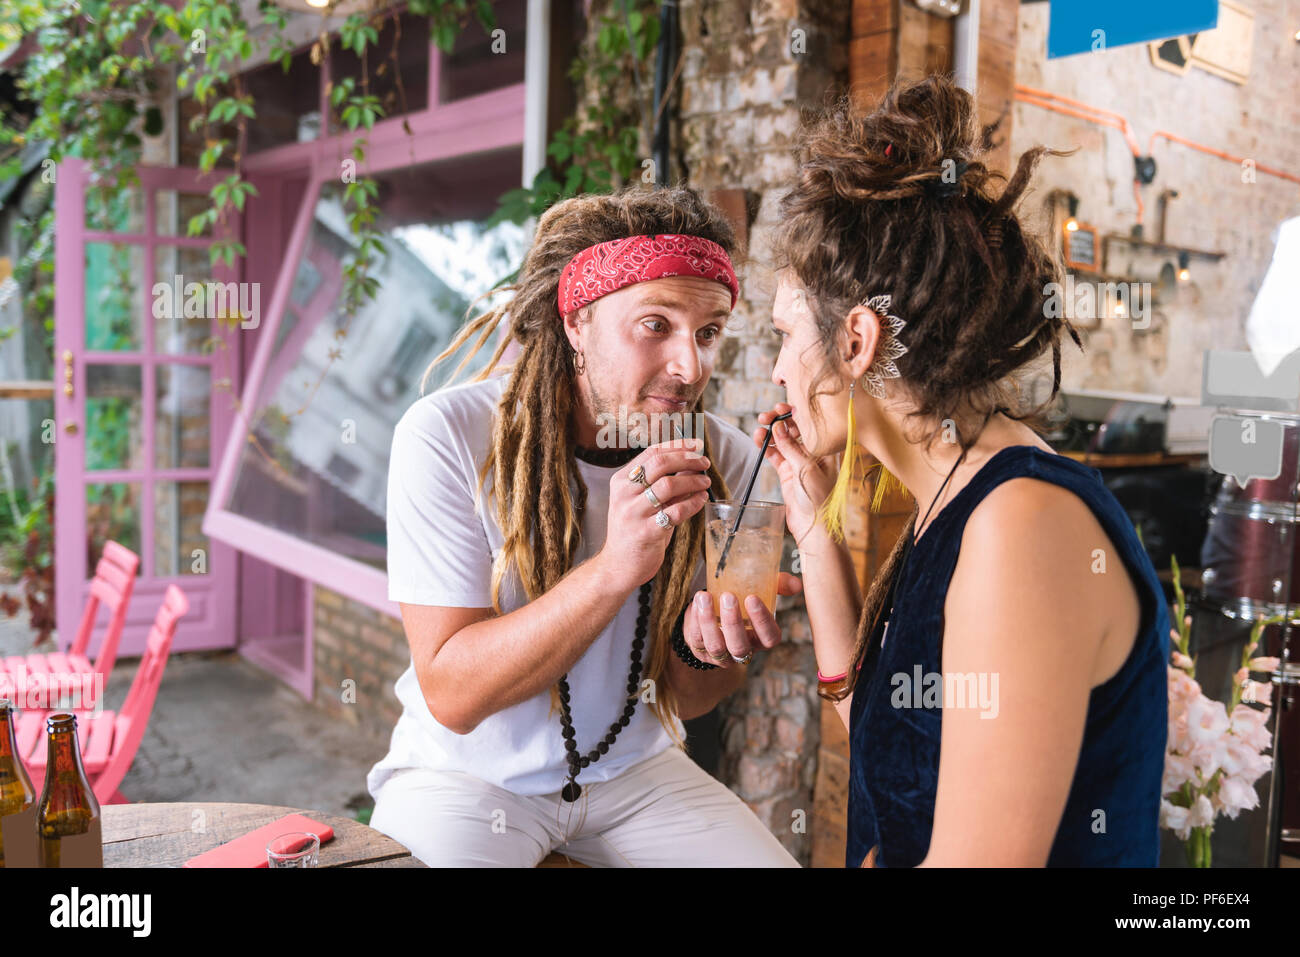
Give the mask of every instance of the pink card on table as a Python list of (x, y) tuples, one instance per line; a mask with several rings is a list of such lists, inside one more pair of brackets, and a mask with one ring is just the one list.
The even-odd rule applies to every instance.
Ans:
[(309, 832), (317, 835), (322, 845), (333, 838), (333, 829), (329, 826), (312, 820), (301, 814), (291, 814), (232, 840), (188, 860), (182, 866), (188, 868), (227, 868), (268, 867), (266, 846), (273, 838), (291, 832)]

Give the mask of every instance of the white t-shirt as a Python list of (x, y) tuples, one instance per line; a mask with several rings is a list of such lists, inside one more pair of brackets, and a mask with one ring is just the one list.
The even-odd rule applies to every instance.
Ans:
[[(492, 475), (476, 509), (473, 489), (490, 445), (493, 420), (508, 375), (443, 388), (414, 402), (394, 428), (387, 492), (388, 598), (406, 604), (491, 608), (491, 568), (503, 542), (491, 496)], [(568, 776), (558, 711), (550, 716), (550, 688), (527, 700), (488, 716), (469, 734), (459, 735), (437, 723), (427, 706), (411, 665), (394, 684), (403, 711), (393, 732), (388, 754), (371, 769), (366, 784), (374, 797), (394, 770), (412, 767), (459, 771), (525, 796), (559, 791)], [(571, 714), (580, 753), (587, 754), (622, 714), (638, 608), (636, 590), (568, 673)], [(649, 704), (639, 702), (634, 715), (607, 754), (581, 771), (579, 782), (603, 781), (673, 745)], [(708, 412), (704, 415), (716, 464), (734, 496), (740, 495), (758, 449), (747, 435)], [(616, 470), (577, 462), (589, 493), (575, 565), (597, 554), (606, 537), (609, 480)], [(751, 500), (781, 501), (774, 468), (765, 461)], [(502, 582), (501, 607), (505, 614), (527, 603), (513, 568)], [(689, 595), (704, 587), (706, 573), (700, 560)]]

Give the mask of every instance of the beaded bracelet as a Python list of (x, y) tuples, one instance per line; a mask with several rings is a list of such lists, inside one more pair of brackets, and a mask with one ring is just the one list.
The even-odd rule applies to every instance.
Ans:
[(672, 648), (677, 655), (685, 664), (694, 669), (704, 671), (717, 669), (718, 666), (701, 661), (692, 654), (684, 639), (684, 611), (675, 624), (672, 636)]

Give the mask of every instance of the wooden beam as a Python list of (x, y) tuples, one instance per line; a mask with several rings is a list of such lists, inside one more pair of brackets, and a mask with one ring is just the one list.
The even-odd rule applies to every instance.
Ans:
[(933, 15), (904, 0), (900, 0), (898, 11), (898, 76), (918, 79), (934, 73), (947, 74), (953, 70), (954, 32), (954, 20)]
[(898, 49), (899, 7), (901, 0), (853, 0), (849, 44), (849, 79), (850, 95), (857, 109), (866, 110), (889, 88), (898, 68)]
[(1015, 74), (1018, 27), (1019, 0), (980, 0), (979, 47), (976, 81), (977, 101), (980, 120), (985, 126), (998, 124), (992, 135), (993, 146), (987, 159), (991, 169), (1000, 170), (1010, 175), (1011, 155), (1010, 145), (1013, 116), (1012, 106), (1015, 92)]
[(17, 381), (0, 381), (0, 398), (27, 399), (53, 399), (54, 385), (53, 381), (19, 380)]

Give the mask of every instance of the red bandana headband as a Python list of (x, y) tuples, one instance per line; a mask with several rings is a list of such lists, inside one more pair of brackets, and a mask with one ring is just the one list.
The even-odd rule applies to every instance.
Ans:
[(567, 263), (561, 275), (558, 293), (558, 311), (563, 316), (625, 286), (654, 279), (673, 276), (696, 276), (720, 282), (730, 290), (732, 309), (738, 297), (738, 282), (728, 255), (720, 245), (702, 237), (680, 234), (636, 235), (635, 236), (596, 244), (581, 251)]

